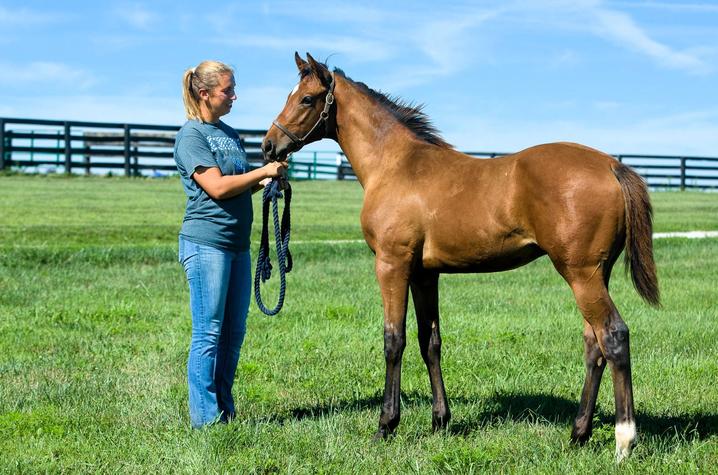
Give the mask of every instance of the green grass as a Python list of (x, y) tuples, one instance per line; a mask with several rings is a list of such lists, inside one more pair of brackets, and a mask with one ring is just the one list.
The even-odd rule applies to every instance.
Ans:
[[(429, 381), (416, 344), (416, 324), (410, 310), (402, 380), (402, 421), (395, 438), (377, 444), (370, 440), (377, 426), (384, 375), (381, 305), (370, 251), (361, 243), (330, 244), (311, 241), (361, 239), (358, 217), (363, 193), (357, 183), (303, 182), (294, 183), (293, 229), (295, 269), (288, 277), (287, 305), (278, 317), (268, 319), (252, 306), (235, 388), (238, 418), (234, 423), (195, 432), (189, 428), (185, 367), (190, 331), (187, 284), (176, 260), (176, 236), (184, 209), (180, 181), (12, 176), (1, 178), (0, 223), (0, 472), (363, 473), (474, 473), (478, 472), (613, 473), (613, 389), (607, 372), (600, 392), (593, 439), (585, 448), (570, 447), (568, 439), (583, 379), (581, 321), (569, 289), (545, 258), (507, 273), (441, 277), (441, 298), (444, 374), (454, 420), (446, 432), (431, 433)], [(627, 473), (708, 473), (718, 465), (718, 327), (715, 286), (718, 240), (663, 239), (655, 242), (664, 307), (657, 311), (643, 304), (617, 265), (611, 291), (631, 330), (635, 396), (640, 440), (633, 457), (618, 470)], [(653, 193), (656, 231), (718, 230), (718, 193)], [(276, 295), (276, 280), (266, 289), (270, 300)]]

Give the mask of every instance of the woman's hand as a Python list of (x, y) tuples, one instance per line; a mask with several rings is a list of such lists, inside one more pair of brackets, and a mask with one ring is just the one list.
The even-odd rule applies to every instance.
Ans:
[(275, 162), (270, 162), (263, 166), (262, 169), (266, 174), (267, 178), (272, 178), (281, 176), (285, 175), (285, 172), (288, 166), (288, 161), (273, 161)]

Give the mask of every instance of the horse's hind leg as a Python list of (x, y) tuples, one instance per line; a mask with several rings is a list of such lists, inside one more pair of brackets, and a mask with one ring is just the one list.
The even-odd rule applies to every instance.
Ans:
[(578, 414), (574, 422), (571, 439), (574, 443), (583, 444), (588, 441), (592, 434), (592, 421), (594, 413), (598, 391), (605, 366), (605, 359), (602, 354), (592, 327), (588, 322), (584, 321), (584, 331), (583, 335), (584, 343), (584, 353), (586, 369), (586, 374)]
[[(582, 392), (579, 409), (574, 424), (571, 436), (572, 442), (582, 445), (588, 441), (592, 434), (592, 423), (598, 393), (606, 362), (591, 325), (584, 319), (584, 329), (583, 333), (584, 345), (584, 355), (586, 370), (585, 380)], [(613, 265), (621, 251), (619, 247), (602, 265), (604, 283), (607, 290)]]
[(428, 371), (433, 395), (432, 414), (432, 426), (434, 430), (445, 428), (450, 420), (450, 413), (444, 385), (440, 363), (441, 351), (441, 339), (439, 325), (438, 290), (438, 273), (423, 273), (412, 277), (410, 283), (416, 314), (418, 330), (418, 337), (421, 354)]
[(612, 301), (602, 277), (595, 268), (570, 271), (565, 274), (572, 288), (579, 308), (585, 319), (590, 325), (595, 335), (597, 344), (611, 369), (614, 388), (616, 415), (615, 435), (616, 439), (616, 457), (618, 462), (630, 454), (636, 438), (636, 432), (634, 415), (629, 344), (629, 331)]

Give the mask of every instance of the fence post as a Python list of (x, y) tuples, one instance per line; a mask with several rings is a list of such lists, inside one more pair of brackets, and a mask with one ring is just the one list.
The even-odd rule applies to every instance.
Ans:
[(292, 155), (290, 154), (287, 159), (289, 163), (288, 169), (287, 172), (287, 177), (292, 180), (295, 176), (295, 167), (294, 162), (292, 159)]
[(336, 174), (337, 176), (337, 180), (344, 180), (344, 172), (342, 166), (342, 158), (341, 154), (337, 153), (336, 156), (335, 161), (337, 166), (337, 170)]
[(685, 190), (686, 180), (686, 158), (684, 157), (680, 157), (680, 190), (683, 191)]
[(65, 174), (71, 174), (72, 164), (71, 138), (71, 128), (69, 122), (65, 121), (64, 124), (64, 134), (65, 156)]
[(5, 120), (0, 118), (0, 170), (4, 170), (5, 166)]
[(313, 152), (313, 156), (312, 173), (312, 178), (315, 179), (317, 178), (317, 152)]
[(35, 131), (31, 129), (30, 133), (31, 137), (30, 138), (30, 146), (31, 150), (30, 155), (30, 161), (33, 162), (34, 162), (34, 142), (35, 144), (34, 135)]
[(56, 150), (56, 160), (55, 164), (59, 167), (60, 163), (60, 140), (61, 132), (57, 130)]
[(132, 147), (132, 175), (136, 177), (140, 176), (139, 169), (139, 156), (138, 147), (134, 146), (136, 147)]
[(130, 148), (130, 129), (129, 124), (124, 124), (124, 165), (125, 177), (131, 177)]

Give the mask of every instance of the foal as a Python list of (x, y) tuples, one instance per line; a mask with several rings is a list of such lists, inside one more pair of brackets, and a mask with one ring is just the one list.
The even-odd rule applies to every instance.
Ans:
[(441, 343), (438, 306), (438, 280), (440, 273), (509, 271), (546, 254), (571, 288), (584, 319), (585, 381), (571, 437), (578, 444), (589, 440), (600, 381), (606, 364), (610, 366), (614, 385), (616, 416), (616, 456), (619, 461), (629, 455), (636, 437), (634, 417), (628, 330), (609, 294), (608, 287), (612, 267), (623, 250), (637, 292), (650, 304), (659, 306), (659, 291), (652, 249), (652, 212), (646, 185), (636, 173), (604, 153), (574, 143), (555, 143), (536, 146), (509, 156), (488, 160), (477, 159), (456, 151), (441, 138), (421, 110), (392, 99), (346, 77), (339, 69), (332, 72), (307, 54), (307, 62), (294, 53), (301, 78), (261, 144), (267, 160), (281, 159), (308, 143), (327, 137), (336, 140), (349, 160), (365, 192), (361, 220), (364, 238), (375, 255), (376, 274), (382, 295), (384, 311), (385, 390), (377, 437), (387, 437), (400, 421), (400, 377), (402, 356), (406, 341), (405, 323), (409, 290), (415, 305), (420, 349), (429, 373), (433, 396), (432, 424), (435, 429), (446, 427), (450, 417), (440, 364)]

